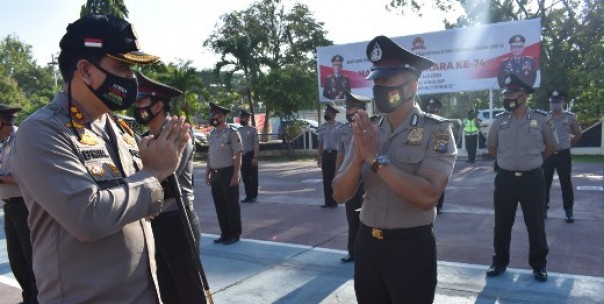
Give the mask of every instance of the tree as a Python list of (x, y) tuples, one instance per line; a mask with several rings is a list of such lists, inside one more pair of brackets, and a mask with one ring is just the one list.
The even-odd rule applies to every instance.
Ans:
[(81, 7), (80, 17), (83, 17), (87, 15), (112, 15), (123, 19), (127, 19), (128, 15), (128, 10), (123, 0), (87, 0), (85, 4)]
[(422, 0), (392, 0), (387, 8), (398, 10), (402, 13), (420, 13), (428, 7), (436, 8), (444, 12), (455, 7), (461, 8), (462, 14), (453, 24), (443, 20), (447, 28), (534, 18), (541, 18), (542, 27), (541, 88), (534, 97), (536, 107), (548, 109), (548, 92), (553, 86), (569, 92), (569, 96), (575, 96), (575, 106), (574, 110), (578, 110), (578, 118), (585, 124), (601, 118), (604, 113), (604, 95), (602, 81), (604, 66), (604, 4), (598, 0), (575, 1), (571, 0), (505, 0), (483, 1), (448, 0), (435, 0), (431, 6), (432, 1)]
[[(323, 23), (317, 22), (306, 5), (295, 3), (289, 9), (282, 5), (280, 0), (261, 0), (254, 3), (247, 9), (226, 14), (221, 17), (221, 24), (217, 25), (215, 32), (204, 42), (204, 46), (208, 47), (222, 56), (220, 61), (215, 66), (215, 73), (224, 72), (223, 84), (230, 90), (232, 76), (238, 73), (243, 73), (245, 81), (247, 99), (252, 112), (257, 92), (258, 80), (267, 71), (280, 68), (289, 64), (295, 64), (308, 69), (314, 69), (316, 65), (316, 47), (329, 45), (333, 43), (325, 38), (326, 32), (323, 28)], [(268, 123), (269, 106), (265, 111), (268, 116), (264, 123)], [(268, 129), (265, 124), (264, 130)]]

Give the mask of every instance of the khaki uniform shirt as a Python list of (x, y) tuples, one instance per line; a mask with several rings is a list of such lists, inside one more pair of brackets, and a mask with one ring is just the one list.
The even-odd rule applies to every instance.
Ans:
[(259, 143), (259, 139), (258, 135), (257, 130), (255, 127), (251, 126), (243, 126), (238, 129), (241, 139), (244, 153), (253, 152), (254, 152), (254, 149), (255, 145)]
[(353, 136), (352, 127), (350, 122), (347, 123), (342, 125), (339, 130), (339, 136), (338, 153), (341, 153), (345, 155), (348, 152), (350, 144), (352, 140)]
[(241, 142), (241, 138), (237, 130), (229, 126), (225, 126), (222, 130), (215, 128), (210, 132), (208, 139), (209, 146), (210, 168), (213, 169), (220, 169), (233, 166), (234, 162), (233, 156), (238, 153), (243, 151), (243, 147)]
[[(194, 198), (193, 175), (193, 160), (194, 156), (195, 148), (192, 141), (188, 141), (184, 151), (179, 165), (175, 173), (178, 179), (183, 201), (184, 205), (193, 206)], [(170, 198), (165, 200), (165, 208), (161, 211), (170, 211), (177, 210), (178, 206), (175, 202), (175, 198)]]
[[(14, 152), (15, 132), (11, 132), (9, 136), (2, 147), (0, 162), (0, 176), (10, 176), (12, 170), (11, 166), (14, 158)], [(16, 197), (21, 197), (22, 195), (18, 185), (2, 183), (0, 186), (0, 199), (4, 199), (3, 200)]]
[(571, 135), (577, 135), (581, 133), (581, 128), (576, 119), (575, 113), (567, 112), (563, 112), (559, 117), (554, 117), (551, 112), (548, 114), (548, 118), (553, 122), (555, 131), (558, 138), (558, 144), (555, 151), (565, 150), (571, 148)]
[[(421, 169), (429, 169), (437, 171), (448, 177), (452, 174), (457, 152), (449, 122), (438, 116), (423, 113), (419, 107), (415, 106), (404, 121), (394, 131), (390, 127), (387, 118), (383, 118), (379, 125), (379, 154), (387, 155), (390, 160), (389, 166), (393, 166), (404, 172), (414, 175)], [(435, 208), (426, 211), (403, 199), (387, 186), (378, 174), (373, 172), (368, 164), (364, 164), (361, 171), (365, 194), (360, 215), (361, 222), (367, 226), (386, 229), (407, 228), (423, 226), (431, 224), (436, 216)], [(354, 149), (350, 151), (346, 156), (343, 167), (348, 166), (354, 156)], [(353, 138), (352, 145), (356, 144)]]
[(500, 168), (511, 171), (520, 171), (531, 170), (540, 167), (543, 162), (542, 154), (546, 149), (547, 146), (555, 147), (556, 143), (553, 126), (547, 122), (547, 116), (528, 107), (524, 118), (520, 120), (515, 119), (511, 112), (505, 113), (497, 116), (489, 130), (487, 144), (490, 149), (496, 148), (497, 154), (497, 163)]
[(337, 151), (339, 142), (339, 130), (342, 125), (341, 123), (337, 122), (333, 124), (330, 124), (326, 122), (321, 125), (318, 130), (318, 141), (323, 144), (323, 150)]
[[(106, 114), (92, 123), (73, 99), (73, 106), (68, 110), (67, 96), (63, 93), (58, 93), (50, 104), (40, 109), (23, 122), (17, 134), (15, 145), (14, 177), (20, 185), (29, 213), (28, 223), (30, 227), (33, 250), (33, 265), (39, 292), (38, 297), (39, 303), (159, 303), (156, 274), (154, 241), (149, 216), (158, 214), (163, 203), (163, 192), (159, 181), (143, 168), (136, 142), (132, 136), (121, 128)], [(69, 118), (70, 111), (75, 120), (71, 123)], [(107, 133), (94, 133), (103, 128)], [(72, 124), (79, 137), (75, 135)]]

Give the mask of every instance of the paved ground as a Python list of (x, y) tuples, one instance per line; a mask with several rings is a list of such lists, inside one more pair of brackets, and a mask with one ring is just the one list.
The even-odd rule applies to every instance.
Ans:
[[(550, 279), (546, 284), (533, 281), (528, 263), (528, 240), (520, 209), (513, 231), (510, 269), (501, 277), (487, 279), (484, 274), (493, 253), (492, 244), (493, 211), (492, 204), (493, 179), (492, 162), (483, 161), (469, 165), (460, 158), (446, 192), (444, 212), (435, 221), (439, 264), (439, 281), (435, 303), (602, 303), (604, 296), (604, 235), (603, 168), (602, 164), (574, 163), (573, 180), (576, 189), (575, 224), (564, 223), (560, 189), (556, 178), (552, 191), (552, 202), (546, 226), (549, 246), (548, 267)], [(322, 188), (320, 171), (313, 162), (261, 162), (259, 202), (252, 204), (242, 204), (244, 232), (242, 241), (231, 246), (215, 245), (211, 242), (219, 232), (209, 188), (201, 182), (196, 183), (196, 207), (202, 223), (202, 259), (216, 303), (355, 303), (352, 282), (353, 265), (340, 263), (339, 259), (345, 254), (347, 228), (344, 208), (322, 209)], [(7, 262), (4, 236), (0, 233), (0, 303), (18, 303), (19, 293)], [(203, 181), (204, 166), (200, 163), (195, 172), (197, 181)]]

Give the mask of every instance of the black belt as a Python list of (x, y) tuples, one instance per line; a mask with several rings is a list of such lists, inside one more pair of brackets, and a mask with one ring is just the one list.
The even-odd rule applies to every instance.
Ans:
[(432, 225), (428, 225), (416, 227), (409, 228), (387, 229), (375, 228), (367, 226), (361, 223), (360, 228), (360, 233), (366, 233), (370, 234), (374, 238), (380, 240), (384, 240), (404, 238), (411, 237), (419, 235), (424, 235), (428, 234), (432, 232)]
[(218, 169), (212, 169), (210, 170), (214, 173), (219, 173), (227, 170), (231, 170), (231, 171), (233, 170), (233, 166), (229, 166), (231, 167), (227, 167)]
[(569, 152), (570, 148), (565, 149), (559, 150), (558, 150), (552, 153), (556, 155), (557, 154), (562, 154), (568, 152)]
[(335, 150), (323, 150), (323, 154), (329, 154), (336, 153), (339, 151)]
[(23, 197), (13, 197), (11, 198), (4, 199), (2, 200), (6, 203), (14, 203), (23, 202), (24, 204), (24, 200)]
[(160, 213), (152, 219), (154, 220), (158, 220), (165, 219), (169, 218), (176, 217), (180, 216), (179, 211), (180, 210), (173, 210), (169, 211), (165, 211)]
[(534, 169), (522, 171), (514, 171), (502, 169), (500, 168), (498, 172), (501, 172), (499, 173), (510, 175), (518, 177), (522, 177), (522, 176), (535, 174), (542, 171), (541, 167), (539, 167)]

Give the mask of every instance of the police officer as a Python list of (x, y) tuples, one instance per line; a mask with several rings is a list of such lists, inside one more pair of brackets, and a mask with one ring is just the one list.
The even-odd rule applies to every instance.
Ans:
[[(356, 95), (348, 91), (345, 92), (346, 98), (345, 102), (346, 108), (346, 117), (347, 123), (341, 126), (339, 132), (340, 137), (338, 146), (338, 150), (336, 164), (336, 172), (338, 172), (344, 160), (346, 154), (350, 152), (350, 144), (352, 140), (352, 119), (354, 114), (359, 110), (366, 110), (367, 105), (372, 99), (357, 95)], [(362, 182), (358, 186), (354, 196), (345, 202), (346, 211), (346, 215), (348, 223), (348, 241), (347, 245), (348, 255), (342, 258), (341, 261), (345, 263), (354, 261), (354, 243), (359, 226), (359, 211), (362, 205), (364, 192)]]
[(158, 215), (164, 204), (161, 182), (175, 171), (181, 154), (190, 138), (183, 118), (174, 117), (158, 137), (144, 137), (138, 145), (132, 132), (123, 121), (117, 121), (111, 112), (128, 109), (136, 101), (137, 83), (131, 68), (134, 64), (151, 64), (160, 58), (140, 51), (134, 29), (130, 23), (116, 17), (100, 15), (88, 15), (70, 24), (60, 43), (59, 66), (64, 82), (63, 92), (57, 93), (51, 102), (37, 111), (21, 124), (15, 142), (15, 157), (13, 174), (19, 185), (30, 213), (28, 218), (33, 249), (33, 268), (36, 275), (39, 303), (160, 303), (156, 279), (155, 248), (149, 218)]
[[(196, 257), (191, 252), (185, 230), (189, 227), (184, 225), (181, 219), (173, 190), (165, 181), (162, 185), (164, 189), (164, 199), (168, 206), (159, 214), (153, 218), (151, 222), (155, 241), (156, 251), (157, 274), (161, 297), (164, 303), (205, 303), (205, 297), (200, 276), (194, 265)], [(160, 136), (164, 126), (170, 121), (171, 99), (183, 95), (180, 90), (150, 79), (140, 72), (137, 72), (138, 90), (137, 98), (133, 112), (136, 122), (141, 125), (148, 125), (149, 131), (143, 135)], [(193, 158), (195, 150), (192, 140), (188, 141), (175, 174), (178, 179), (184, 205), (193, 231), (197, 254), (199, 254), (200, 234), (199, 220), (193, 208), (194, 195), (193, 182)]]
[(468, 156), (468, 160), (465, 162), (471, 163), (475, 162), (476, 153), (477, 149), (479, 132), (477, 120), (474, 110), (470, 109), (467, 114), (467, 118), (463, 120), (464, 130), (463, 128), (464, 133), (466, 148)]
[(553, 124), (559, 141), (554, 152), (544, 161), (543, 165), (546, 187), (545, 197), (546, 207), (546, 219), (550, 198), (550, 191), (553, 180), (554, 169), (558, 174), (562, 191), (563, 205), (565, 212), (565, 219), (567, 223), (574, 223), (573, 209), (574, 201), (573, 187), (571, 179), (572, 163), (570, 150), (580, 139), (582, 135), (580, 126), (578, 123), (574, 114), (563, 110), (566, 104), (567, 95), (562, 91), (555, 89), (549, 92), (550, 111), (547, 116)]
[(4, 142), (2, 149), (2, 155), (0, 159), (0, 197), (4, 203), (4, 217), (6, 246), (9, 262), (14, 276), (21, 287), (22, 291), (23, 303), (37, 303), (37, 290), (35, 276), (32, 267), (32, 248), (30, 238), (30, 230), (27, 222), (27, 218), (29, 213), (24, 201), (19, 187), (13, 178), (11, 172), (11, 164), (14, 157), (14, 141), (17, 130), (16, 122), (17, 114), (21, 109), (21, 107), (10, 105), (0, 104), (0, 137)]
[(351, 90), (349, 77), (343, 74), (342, 75), (343, 61), (343, 57), (340, 55), (336, 55), (331, 58), (332, 68), (333, 74), (327, 76), (326, 81), (323, 92), (323, 96), (330, 100), (341, 99), (345, 99), (345, 91), (349, 91)]
[(495, 179), (494, 204), (495, 217), (494, 238), (495, 253), (491, 266), (487, 272), (487, 276), (498, 276), (505, 271), (510, 259), (509, 255), (511, 232), (519, 202), (522, 209), (525, 223), (528, 231), (530, 244), (529, 263), (533, 270), (534, 278), (538, 281), (547, 281), (547, 275), (546, 268), (548, 249), (544, 224), (544, 204), (545, 182), (541, 167), (544, 158), (548, 157), (555, 148), (556, 141), (551, 124), (548, 124), (545, 112), (533, 111), (527, 104), (528, 95), (535, 91), (530, 85), (524, 83), (513, 74), (509, 74), (505, 81), (505, 87), (502, 93), (504, 97), (503, 106), (508, 111), (496, 117), (489, 130), (487, 142), (489, 153), (496, 158), (497, 172)]
[[(426, 104), (425, 108), (427, 113), (435, 115), (440, 115), (440, 111), (442, 107), (442, 104), (438, 98), (430, 98)], [(437, 214), (441, 214), (444, 200), (444, 191), (443, 191), (436, 205), (437, 210)]]
[(240, 124), (243, 126), (238, 129), (242, 141), (244, 153), (242, 158), (241, 171), (242, 178), (244, 185), (246, 197), (242, 202), (245, 203), (252, 203), (256, 201), (258, 193), (258, 166), (259, 144), (259, 139), (256, 127), (250, 125), (250, 121), (251, 113), (241, 109), (238, 114), (239, 114)]
[(238, 241), (242, 232), (242, 228), (239, 201), (239, 175), (241, 163), (241, 157), (243, 150), (240, 135), (235, 128), (228, 125), (226, 121), (226, 114), (230, 113), (230, 110), (210, 102), (210, 125), (215, 128), (210, 132), (208, 139), (209, 146), (206, 175), (206, 184), (210, 185), (216, 211), (221, 231), (220, 237), (213, 242), (227, 245), (232, 244)]
[(435, 204), (442, 193), (452, 172), (457, 152), (449, 122), (433, 115), (425, 115), (414, 101), (419, 85), (418, 80), (422, 71), (431, 67), (435, 63), (428, 59), (409, 52), (385, 36), (378, 36), (369, 42), (366, 53), (368, 58), (373, 64), (372, 71), (367, 78), (374, 81), (373, 92), (377, 109), (385, 115), (378, 126), (373, 125), (365, 111), (359, 110), (353, 117), (353, 139), (341, 169), (334, 181), (334, 197), (339, 203), (355, 195), (357, 184), (362, 180), (364, 184), (365, 195), (360, 215), (361, 226), (357, 235), (355, 246), (355, 272), (354, 277), (355, 291), (358, 303), (433, 303), (437, 280), (436, 247), (432, 224), (436, 214)]
[(338, 110), (330, 104), (326, 104), (324, 117), (325, 121), (318, 129), (318, 164), (322, 171), (324, 195), (325, 203), (320, 207), (325, 208), (336, 208), (337, 204), (332, 195), (332, 181), (336, 172), (336, 162), (338, 150), (339, 136), (339, 129), (343, 125), (335, 120)]
[(498, 82), (501, 89), (505, 86), (505, 80), (508, 74), (514, 74), (524, 83), (532, 87), (535, 82), (537, 74), (537, 64), (533, 57), (524, 55), (525, 41), (525, 37), (518, 34), (511, 37), (509, 41), (511, 53), (511, 57), (504, 59), (500, 64), (498, 76)]

